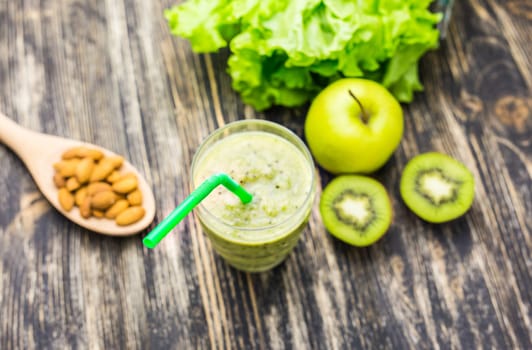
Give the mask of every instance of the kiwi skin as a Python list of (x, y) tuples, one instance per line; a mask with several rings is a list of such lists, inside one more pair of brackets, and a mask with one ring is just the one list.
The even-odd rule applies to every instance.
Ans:
[(466, 166), (457, 160), (447, 155), (436, 152), (428, 152), (416, 156), (409, 161), (405, 167), (401, 176), (400, 187), (401, 196), (407, 207), (423, 220), (433, 223), (441, 223), (453, 220), (461, 216), (467, 212), (473, 203), (475, 182), (472, 174)]
[(370, 177), (358, 175), (341, 175), (332, 180), (323, 190), (320, 201), (320, 212), (325, 227), (330, 234), (344, 242), (357, 247), (369, 246), (379, 240), (388, 230), (392, 221), (393, 211), (389, 196), (383, 185)]

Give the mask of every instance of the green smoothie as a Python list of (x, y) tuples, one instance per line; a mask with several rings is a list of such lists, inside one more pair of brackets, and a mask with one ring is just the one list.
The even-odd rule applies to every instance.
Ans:
[(287, 129), (275, 123), (256, 120), (250, 120), (230, 124), (210, 137), (202, 146), (195, 157), (192, 170), (193, 186), (196, 187), (213, 174), (223, 172), (229, 175), (253, 195), (253, 201), (245, 205), (231, 192), (221, 186), (215, 189), (201, 204), (197, 209), (200, 221), (214, 248), (227, 262), (239, 269), (247, 271), (263, 271), (271, 268), (283, 261), (297, 243), (301, 233), (307, 222), (313, 202), (315, 187), (314, 167), (311, 156), (301, 140)]

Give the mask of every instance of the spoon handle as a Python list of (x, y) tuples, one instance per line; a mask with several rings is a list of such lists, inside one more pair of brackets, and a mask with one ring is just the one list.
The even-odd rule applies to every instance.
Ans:
[(0, 112), (0, 142), (7, 146), (24, 160), (31, 153), (39, 152), (39, 148), (35, 146), (44, 138), (42, 134), (32, 131), (21, 126)]
[(0, 141), (6, 145), (13, 150), (16, 151), (21, 148), (25, 138), (29, 130), (25, 129), (0, 112)]

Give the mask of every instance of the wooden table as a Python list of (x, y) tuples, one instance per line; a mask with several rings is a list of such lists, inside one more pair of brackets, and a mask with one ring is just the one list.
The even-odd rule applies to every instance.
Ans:
[[(8, 149), (0, 146), (0, 349), (79, 349), (298, 348), (304, 349), (403, 348), (532, 348), (531, 308), (532, 292), (531, 265), (532, 189), (531, 100), (532, 10), (528, 1), (458, 0), (448, 37), (439, 50), (424, 56), (420, 69), (426, 91), (417, 94), (414, 103), (404, 106), (406, 125), (404, 139), (391, 161), (375, 175), (391, 192), (396, 219), (387, 235), (372, 247), (357, 250), (334, 239), (324, 230), (316, 205), (301, 242), (283, 265), (265, 274), (245, 274), (232, 269), (214, 253), (192, 214), (154, 250), (146, 250), (140, 240), (147, 233), (128, 238), (112, 238), (91, 233), (65, 220), (40, 194), (21, 161)], [(242, 104), (225, 72), (227, 53), (200, 56), (191, 52), (188, 42), (171, 36), (161, 12), (174, 1), (110, 0), (0, 1), (0, 110), (22, 125), (35, 130), (94, 142), (124, 155), (146, 175), (155, 193), (158, 209), (155, 225), (187, 195), (191, 159), (200, 142), (213, 130), (233, 120), (256, 117), (280, 122), (301, 135), (306, 109), (274, 109), (261, 114)], [(399, 199), (398, 177), (407, 160), (420, 152), (438, 150), (460, 159), (472, 170), (477, 181), (475, 203), (467, 215), (451, 223), (433, 226), (415, 217)], [(333, 177), (321, 170), (321, 187)]]

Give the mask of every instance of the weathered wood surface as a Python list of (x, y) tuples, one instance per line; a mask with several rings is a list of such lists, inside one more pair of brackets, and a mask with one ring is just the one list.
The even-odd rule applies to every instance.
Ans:
[[(457, 0), (447, 42), (424, 58), (420, 69), (426, 88), (406, 109), (406, 129), (403, 142), (390, 163), (375, 175), (392, 193), (395, 218), (391, 231), (377, 244), (367, 249), (351, 248), (330, 237), (324, 230), (316, 206), (304, 237), (285, 263), (271, 272), (253, 276), (233, 270), (214, 254), (193, 215), (188, 217), (155, 251), (142, 248), (140, 236), (118, 239), (96, 235), (65, 221), (41, 196), (20, 160), (5, 147), (0, 147), (0, 349), (125, 348), (154, 349), (181, 348), (316, 348), (344, 349), (361, 348), (459, 348), (532, 349), (531, 272), (532, 182), (531, 107), (532, 8), (529, 1)], [(226, 54), (194, 55), (186, 41), (172, 37), (161, 14), (173, 1), (111, 0), (72, 0), (40, 1), (0, 0), (0, 110), (22, 125), (40, 131), (86, 140), (122, 153), (141, 169), (153, 186), (158, 206), (157, 222), (187, 195), (191, 157), (203, 138), (219, 126), (236, 119), (256, 117), (278, 121), (301, 135), (305, 108), (257, 113), (241, 104), (225, 72)], [(444, 225), (430, 225), (416, 218), (399, 199), (398, 182), (400, 172), (407, 160), (421, 151), (445, 151), (466, 163), (478, 180), (475, 204), (465, 217)], [(332, 177), (321, 171), (322, 186)]]

